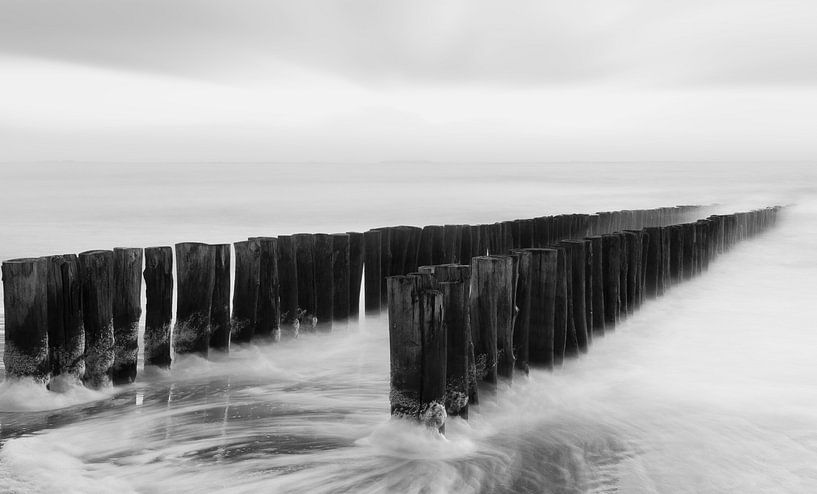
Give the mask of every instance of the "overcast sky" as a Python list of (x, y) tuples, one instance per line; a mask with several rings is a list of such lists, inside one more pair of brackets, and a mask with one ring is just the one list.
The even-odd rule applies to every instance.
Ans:
[(371, 0), (323, 1), (297, 0), (0, 0), (0, 161), (77, 160), (110, 161), (369, 161), (394, 160), (477, 161), (649, 160), (817, 160), (817, 4), (812, 0), (510, 0)]

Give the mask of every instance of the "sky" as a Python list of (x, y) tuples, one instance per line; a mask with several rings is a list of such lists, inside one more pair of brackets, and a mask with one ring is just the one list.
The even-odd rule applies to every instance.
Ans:
[(0, 162), (59, 161), (162, 162), (301, 162), (456, 161), (460, 162), (561, 161), (788, 161), (817, 159), (817, 5), (811, 0), (408, 0), (0, 0)]

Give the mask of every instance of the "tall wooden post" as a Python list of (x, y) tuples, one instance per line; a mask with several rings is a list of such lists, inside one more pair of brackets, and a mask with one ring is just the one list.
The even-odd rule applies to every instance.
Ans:
[(277, 251), (278, 255), (277, 264), (278, 269), (281, 328), (281, 338), (296, 338), (299, 333), (300, 322), (298, 316), (299, 307), (298, 294), (298, 286), (296, 252), (293, 237), (288, 235), (277, 236)]
[[(391, 390), (390, 395), (391, 415), (401, 417), (418, 418), (420, 413), (423, 378), (422, 360), (423, 356), (422, 347), (423, 339), (420, 304), (417, 303), (418, 295), (414, 279), (408, 276), (396, 276), (388, 279), (389, 297), (388, 309), (390, 350), (390, 380)], [(379, 305), (380, 298), (376, 298)]]
[(316, 291), (316, 313), (317, 319), (316, 330), (323, 332), (332, 332), (332, 322), (334, 318), (334, 273), (333, 240), (330, 234), (315, 234), (315, 269)]
[(27, 258), (4, 261), (2, 267), (5, 332), (4, 363), (7, 378), (24, 377), (31, 377), (42, 383), (48, 382), (49, 374), (49, 355), (47, 313), (47, 296), (48, 262), (46, 258)]
[(685, 248), (684, 241), (684, 232), (681, 225), (673, 225), (669, 227), (670, 235), (670, 270), (672, 283), (676, 284), (682, 281), (684, 276), (684, 252)]
[(367, 314), (379, 315), (381, 308), (381, 299), (380, 284), (381, 274), (380, 270), (381, 262), (381, 232), (377, 230), (370, 230), (364, 233), (365, 253), (364, 295), (365, 299), (365, 310)]
[(591, 268), (592, 274), (592, 302), (593, 332), (595, 336), (600, 336), (604, 334), (605, 326), (605, 308), (604, 304), (605, 296), (605, 273), (604, 269), (605, 265), (605, 256), (603, 246), (603, 238), (599, 235), (587, 237), (591, 245), (592, 253), (592, 264)]
[(145, 251), (145, 261), (144, 274), (146, 293), (146, 311), (144, 341), (144, 357), (146, 366), (152, 365), (164, 368), (168, 368), (171, 364), (170, 338), (172, 314), (173, 290), (173, 252), (171, 247), (147, 247)]
[(469, 395), (471, 387), (470, 383), (474, 380), (473, 369), (473, 344), (471, 340), (471, 335), (469, 311), (468, 281), (448, 281), (437, 283), (443, 297), (443, 303), (447, 336), (446, 396), (445, 404), (448, 415), (468, 418)]
[(529, 317), (529, 361), (532, 366), (544, 367), (549, 369), (553, 367), (554, 357), (555, 307), (557, 287), (557, 251), (553, 249), (536, 248), (526, 250), (530, 252), (529, 287), (530, 306)]
[(113, 282), (113, 252), (109, 250), (86, 251), (79, 254), (80, 277), (82, 285), (82, 308), (85, 333), (85, 375), (83, 380), (87, 387), (98, 388), (106, 386), (111, 383), (115, 354), (114, 341), (112, 296)]
[(280, 340), (280, 304), (278, 266), (277, 237), (255, 237), (249, 239), (252, 245), (256, 245), (259, 252), (259, 278), (258, 298), (256, 308), (256, 325), (254, 333), (254, 338), (263, 338), (275, 341)]
[(337, 327), (344, 328), (347, 326), (349, 318), (350, 295), (349, 291), (350, 283), (350, 239), (348, 234), (332, 234), (333, 250), (333, 315)]
[(231, 343), (247, 343), (251, 341), (255, 330), (259, 288), (260, 262), (260, 254), (257, 243), (249, 241), (234, 242), (236, 263), (233, 296), (233, 307), (231, 321)]
[(531, 298), (531, 281), (532, 253), (524, 249), (516, 249), (511, 252), (517, 258), (517, 268), (518, 274), (514, 299), (517, 311), (512, 333), (513, 345), (513, 355), (515, 359), (515, 367), (526, 374), (529, 372), (529, 359)]
[(490, 390), (494, 390), (497, 382), (498, 319), (497, 314), (497, 307), (503, 268), (504, 263), (498, 258), (481, 256), (473, 258), (471, 278), (471, 306), (470, 310), (472, 335), (474, 341), (475, 361), (477, 380), (487, 386)]
[(316, 319), (317, 306), (314, 249), (315, 251), (315, 240), (313, 234), (303, 233), (292, 235), (295, 250), (298, 285), (299, 325), (301, 332), (314, 330)]
[(620, 239), (618, 235), (612, 234), (602, 235), (603, 242), (604, 286), (603, 288), (604, 298), (605, 330), (613, 329), (618, 324), (620, 315), (620, 300), (619, 296), (620, 282), (621, 262)]
[(82, 310), (81, 281), (79, 277), (78, 257), (74, 254), (52, 256), (48, 258), (47, 319), (50, 371), (52, 376), (66, 376), (77, 382), (81, 379), (85, 371), (84, 356), (85, 337)]
[(113, 280), (112, 307), (115, 349), (115, 353), (112, 377), (114, 384), (129, 384), (135, 380), (137, 372), (138, 338), (139, 322), (141, 315), (141, 275), (143, 256), (141, 248), (114, 248), (113, 253)]
[(218, 244), (212, 246), (215, 253), (214, 285), (213, 289), (210, 315), (211, 325), (210, 348), (218, 351), (229, 352), (231, 327), (230, 320), (230, 282), (231, 260), (230, 244)]
[(584, 352), (588, 351), (590, 338), (587, 329), (585, 298), (585, 282), (586, 253), (584, 241), (580, 240), (561, 241), (559, 245), (564, 246), (569, 253), (568, 260), (570, 263), (571, 308), (572, 312), (571, 316), (573, 320), (576, 335), (576, 339), (579, 351)]
[(447, 416), (445, 407), (446, 397), (447, 369), (447, 335), (442, 293), (436, 290), (427, 290), (419, 292), (421, 315), (423, 355), (422, 368), (423, 376), (421, 398), (420, 421), (428, 427), (443, 432)]
[(204, 357), (208, 356), (210, 332), (210, 318), (215, 272), (215, 250), (210, 245), (190, 242), (176, 244), (177, 278), (178, 284), (175, 328), (173, 332), (173, 344), (176, 355), (194, 353)]
[(660, 227), (649, 227), (645, 229), (648, 236), (648, 247), (646, 253), (646, 269), (645, 278), (646, 282), (645, 287), (647, 297), (654, 298), (659, 295), (659, 286), (662, 285), (662, 236)]
[(362, 233), (356, 232), (347, 232), (349, 236), (349, 256), (350, 272), (349, 295), (349, 316), (353, 319), (357, 319), (359, 315), (360, 295), (362, 285), (364, 256), (364, 237)]

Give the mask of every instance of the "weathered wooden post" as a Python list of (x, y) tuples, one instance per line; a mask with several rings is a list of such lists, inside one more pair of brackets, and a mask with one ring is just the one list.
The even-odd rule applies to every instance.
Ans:
[(497, 381), (498, 320), (496, 308), (498, 301), (500, 280), (503, 263), (499, 258), (480, 256), (472, 259), (470, 310), (472, 335), (474, 343), (475, 364), (478, 381), (494, 391)]
[(112, 294), (113, 284), (113, 252), (109, 250), (96, 250), (79, 253), (80, 276), (82, 287), (82, 308), (85, 333), (85, 375), (83, 380), (87, 387), (96, 388), (110, 385), (115, 355), (114, 344)]
[(587, 353), (589, 346), (589, 337), (587, 329), (585, 299), (585, 277), (586, 253), (584, 241), (578, 240), (567, 240), (559, 243), (560, 246), (564, 247), (567, 253), (567, 260), (570, 264), (569, 274), (571, 278), (569, 281), (571, 301), (569, 305), (572, 312), (568, 316), (572, 318), (578, 350)]
[(641, 250), (642, 244), (640, 232), (630, 230), (624, 232), (624, 239), (626, 243), (627, 257), (627, 264), (628, 268), (626, 282), (627, 300), (627, 313), (632, 315), (639, 305), (640, 293), (639, 289), (642, 276), (641, 271)]
[(625, 233), (619, 231), (614, 234), (619, 237), (620, 259), (620, 270), (619, 274), (620, 278), (619, 283), (619, 298), (620, 302), (619, 306), (620, 318), (624, 318), (628, 315), (630, 306), (629, 305), (627, 285), (628, 287), (629, 265), (629, 245), (628, 245)]
[(2, 274), (4, 301), (5, 340), (4, 355), (4, 364), (7, 379), (12, 378), (30, 377), (41, 383), (46, 383), (49, 378), (49, 351), (47, 317), (47, 302), (48, 260), (44, 258), (27, 258), (4, 261), (2, 265)]
[(211, 246), (215, 252), (215, 260), (214, 281), (210, 316), (211, 324), (210, 349), (229, 353), (231, 328), (230, 315), (230, 282), (231, 260), (230, 244), (219, 244)]
[(660, 279), (658, 287), (658, 295), (663, 295), (670, 287), (672, 283), (672, 275), (671, 260), (672, 256), (671, 249), (671, 231), (669, 227), (659, 227), (661, 240)]
[(48, 257), (47, 294), (47, 318), (49, 358), (51, 377), (66, 376), (77, 383), (84, 375), (84, 351), (85, 341), (82, 308), (81, 283), (78, 260), (76, 254), (67, 254)]
[(447, 281), (438, 283), (438, 287), (442, 294), (447, 336), (446, 381), (446, 391), (445, 406), (448, 415), (468, 419), (469, 397), (471, 387), (470, 383), (474, 381), (473, 368), (473, 344), (471, 340), (471, 335), (469, 311), (469, 292), (468, 281)]
[(138, 338), (139, 322), (141, 315), (141, 275), (143, 256), (141, 248), (114, 248), (113, 253), (113, 279), (112, 308), (115, 352), (112, 374), (113, 385), (130, 384), (135, 380), (137, 372)]
[(529, 324), (529, 361), (532, 366), (544, 367), (549, 369), (553, 367), (554, 357), (554, 337), (555, 307), (557, 287), (557, 253), (555, 249), (536, 248), (527, 250), (531, 254), (529, 274), (529, 295), (530, 299)]
[(683, 275), (684, 279), (689, 279), (693, 277), (695, 273), (695, 265), (697, 257), (697, 250), (695, 234), (695, 225), (692, 223), (685, 223), (681, 225), (682, 229), (684, 242), (683, 257)]
[(260, 254), (257, 243), (249, 241), (234, 242), (236, 263), (233, 296), (233, 307), (231, 321), (231, 343), (247, 343), (251, 341), (256, 327), (256, 310), (259, 290), (260, 260)]
[(296, 258), (298, 296), (299, 328), (301, 332), (314, 330), (315, 326), (317, 309), (315, 267), (315, 240), (313, 234), (303, 233), (292, 235)]
[(446, 417), (445, 407), (446, 389), (446, 350), (447, 336), (444, 323), (443, 296), (438, 290), (421, 290), (417, 285), (417, 276), (394, 276), (388, 278), (389, 299), (390, 371), (391, 390), (390, 395), (392, 416), (405, 417), (420, 421), (429, 427), (439, 431), (443, 429)]
[(620, 242), (619, 236), (614, 234), (602, 234), (603, 264), (604, 270), (603, 274), (604, 316), (605, 330), (613, 329), (618, 324), (620, 316), (620, 300), (619, 296), (620, 286), (621, 259)]
[(380, 283), (381, 307), (387, 306), (387, 293), (386, 280), (391, 274), (391, 264), (392, 254), (391, 249), (392, 231), (393, 229), (389, 227), (383, 227), (375, 229), (381, 231), (380, 252)]
[(423, 377), (421, 398), (420, 421), (428, 427), (443, 433), (446, 419), (446, 406), (447, 360), (447, 335), (442, 293), (436, 290), (426, 290), (420, 292), (423, 356)]
[(418, 265), (418, 258), (422, 232), (422, 228), (414, 226), (403, 227), (408, 231), (408, 236), (405, 256), (405, 260), (403, 269), (405, 273), (417, 271)]
[(333, 250), (332, 256), (333, 262), (333, 315), (337, 328), (346, 328), (349, 320), (350, 255), (350, 239), (348, 234), (332, 234)]
[(470, 264), (470, 259), (476, 255), (475, 253), (476, 249), (475, 248), (478, 238), (474, 238), (475, 234), (478, 235), (478, 229), (466, 224), (467, 225), (461, 225), (461, 229), (460, 233), (461, 237), (460, 242), (460, 251), (458, 257), (460, 263), (466, 264)]
[(522, 249), (516, 249), (511, 252), (517, 259), (517, 266), (518, 274), (515, 297), (517, 312), (513, 329), (513, 354), (515, 358), (515, 368), (527, 374), (529, 370), (529, 338), (531, 303), (531, 274), (532, 252)]
[(569, 321), (570, 317), (568, 282), (568, 265), (567, 253), (564, 247), (557, 247), (556, 293), (555, 298), (554, 323), (554, 365), (562, 365), (565, 357), (575, 355), (579, 349), (575, 338), (571, 338)]
[(466, 282), (466, 294), (469, 287), (471, 269), (470, 265), (462, 264), (444, 264), (433, 266), (431, 272), (438, 282), (461, 281)]
[(317, 319), (316, 330), (323, 332), (332, 332), (332, 322), (334, 318), (333, 307), (334, 301), (334, 275), (333, 240), (331, 236), (327, 234), (315, 234), (315, 273), (316, 295), (316, 315)]
[[(594, 331), (593, 322), (593, 314), (592, 310), (593, 302), (593, 253), (591, 241), (585, 237), (584, 239), (580, 240), (584, 244), (585, 252), (585, 261), (584, 265), (585, 275), (584, 286), (585, 296), (584, 300), (585, 304), (585, 317), (587, 329), (587, 338), (589, 343), (592, 343)], [(588, 231), (591, 229), (588, 226)]]
[(293, 237), (288, 235), (277, 236), (277, 262), (279, 286), (279, 301), (281, 324), (281, 336), (285, 338), (296, 338), (299, 333), (300, 324), (299, 317), (298, 284), (296, 254)]
[(684, 252), (685, 248), (684, 241), (684, 231), (682, 225), (673, 225), (668, 227), (670, 234), (670, 271), (672, 283), (675, 284), (682, 282), (684, 275)]
[(215, 276), (215, 250), (208, 244), (188, 242), (175, 244), (176, 254), (178, 289), (177, 294), (176, 322), (173, 334), (173, 345), (176, 355), (194, 353), (204, 357), (208, 356), (210, 332), (210, 317), (212, 302), (212, 295)]
[(461, 230), (460, 225), (446, 224), (443, 228), (443, 263), (458, 263), (461, 245)]
[(659, 295), (659, 285), (662, 284), (661, 276), (662, 248), (662, 236), (660, 227), (648, 227), (646, 230), (648, 237), (648, 247), (646, 253), (646, 261), (647, 259), (645, 278), (645, 289), (647, 297), (654, 298)]
[(173, 252), (171, 247), (149, 247), (145, 249), (145, 261), (144, 274), (146, 293), (146, 311), (144, 341), (144, 357), (146, 366), (150, 365), (167, 368), (171, 365), (170, 336), (172, 315), (173, 279)]
[(349, 317), (356, 320), (359, 316), (360, 295), (363, 277), (364, 250), (364, 234), (357, 232), (346, 232), (349, 236), (349, 263), (350, 267), (349, 300)]
[[(518, 259), (509, 254), (496, 256), (501, 261), (496, 272), (497, 276), (495, 282), (496, 294), (495, 298), (496, 304), (495, 308), (497, 324), (497, 376), (511, 382), (515, 365), (515, 359), (513, 349), (513, 332), (516, 315), (515, 296), (518, 273)], [(512, 251), (509, 247), (508, 252)]]
[(591, 291), (592, 299), (591, 303), (592, 307), (593, 329), (594, 336), (602, 336), (605, 330), (604, 283), (604, 268), (605, 264), (604, 259), (603, 238), (599, 235), (588, 237), (591, 246), (592, 254), (590, 271), (592, 272), (591, 276), (592, 287)]
[(382, 233), (377, 230), (370, 230), (364, 233), (365, 254), (364, 263), (365, 261), (364, 295), (365, 310), (367, 314), (379, 314), (381, 309), (381, 304), (380, 281), (381, 276), (380, 269), (381, 261), (380, 257), (381, 253), (381, 247), (380, 245)]
[(259, 284), (256, 309), (256, 325), (253, 336), (276, 341), (280, 339), (280, 304), (278, 266), (277, 238), (271, 237), (255, 237), (249, 239), (251, 246), (256, 245), (260, 256), (258, 265), (259, 273)]

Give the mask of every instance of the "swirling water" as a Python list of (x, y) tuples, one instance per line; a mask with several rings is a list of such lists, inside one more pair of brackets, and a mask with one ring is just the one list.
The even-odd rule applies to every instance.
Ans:
[[(305, 335), (297, 340), (235, 348), (228, 358), (178, 358), (170, 371), (142, 369), (133, 385), (99, 391), (70, 386), (58, 394), (25, 382), (0, 382), (0, 491), (11, 492), (601, 492), (817, 492), (817, 330), (810, 310), (815, 306), (817, 182), (808, 165), (580, 164), (576, 165), (456, 166), (414, 165), (282, 167), (241, 166), (229, 172), (217, 167), (169, 166), (171, 189), (166, 180), (154, 185), (142, 169), (79, 165), (69, 172), (55, 164), (36, 171), (17, 169), (3, 178), (18, 185), (0, 206), (3, 258), (126, 244), (149, 245), (185, 240), (232, 241), (260, 233), (359, 229), (386, 224), (497, 220), (545, 213), (719, 202), (735, 208), (794, 202), (778, 229), (735, 248), (701, 276), (648, 303), (613, 332), (595, 341), (589, 354), (552, 372), (534, 371), (479, 405), (468, 422), (451, 419), (444, 438), (388, 417), (388, 341), (385, 317), (358, 320), (330, 335)], [(26, 196), (33, 184), (77, 201), (43, 206), (43, 195)], [(268, 188), (249, 178), (260, 170)], [(66, 181), (77, 189), (70, 194), (60, 188)]]

